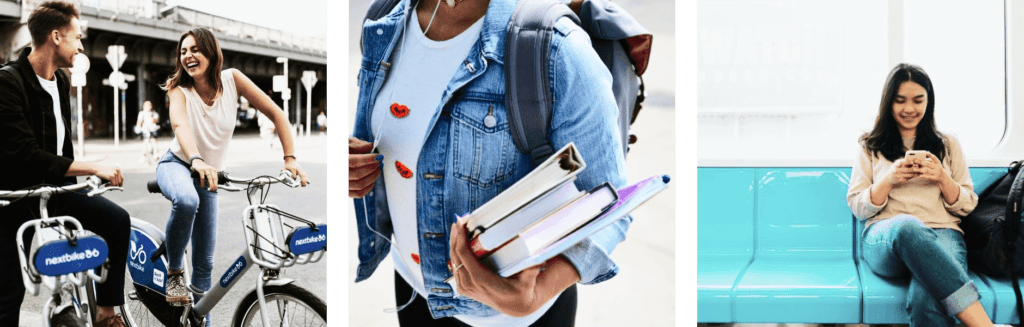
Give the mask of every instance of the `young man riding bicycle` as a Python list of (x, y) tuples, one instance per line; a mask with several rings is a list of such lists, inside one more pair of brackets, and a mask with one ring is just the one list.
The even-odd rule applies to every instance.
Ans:
[[(74, 4), (58, 1), (42, 3), (30, 16), (27, 24), (32, 37), (32, 46), (23, 50), (19, 58), (0, 69), (0, 171), (9, 172), (0, 182), (0, 190), (16, 190), (41, 184), (66, 185), (75, 183), (75, 176), (96, 175), (115, 186), (123, 185), (123, 177), (119, 168), (74, 161), (69, 122), (70, 115), (69, 78), (61, 68), (71, 68), (75, 55), (83, 51), (79, 12)], [(54, 195), (47, 207), (53, 216), (68, 215), (76, 217), (85, 228), (101, 236), (109, 246), (110, 273), (106, 282), (97, 285), (97, 313), (95, 326), (124, 326), (122, 318), (114, 313), (113, 307), (124, 303), (123, 286), (130, 224), (127, 212), (107, 199), (75, 193)], [(17, 269), (18, 261), (15, 232), (22, 222), (39, 216), (37, 198), (20, 200), (0, 210), (0, 268), (0, 309), (0, 324), (17, 326), (25, 289)]]

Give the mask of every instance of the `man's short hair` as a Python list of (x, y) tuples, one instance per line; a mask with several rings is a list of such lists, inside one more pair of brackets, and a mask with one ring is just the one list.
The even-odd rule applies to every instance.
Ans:
[(51, 31), (63, 29), (70, 24), (72, 18), (80, 18), (80, 13), (76, 6), (72, 3), (63, 1), (47, 1), (42, 4), (32, 12), (28, 20), (28, 28), (33, 41), (33, 45), (40, 45), (44, 43), (49, 36)]

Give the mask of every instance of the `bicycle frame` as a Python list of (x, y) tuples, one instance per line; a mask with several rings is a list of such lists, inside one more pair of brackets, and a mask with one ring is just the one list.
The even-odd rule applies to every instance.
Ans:
[[(280, 216), (268, 213), (269, 211), (280, 212), (277, 206), (264, 204), (247, 206), (243, 211), (242, 219), (247, 246), (213, 284), (200, 300), (186, 308), (185, 315), (192, 314), (197, 317), (202, 317), (209, 313), (238, 282), (240, 277), (256, 265), (264, 272), (256, 281), (256, 287), (263, 323), (269, 326), (269, 318), (265, 309), (264, 287), (285, 285), (292, 283), (292, 279), (277, 277), (276, 273), (266, 273), (297, 264), (318, 262), (323, 256), (326, 249), (326, 225), (311, 225), (293, 230), (291, 235), (293, 239), (284, 237), (284, 225)], [(164, 280), (167, 272), (167, 261), (164, 253), (156, 253), (165, 241), (165, 235), (160, 229), (145, 221), (131, 217), (131, 245), (128, 263), (133, 282), (166, 295)], [(220, 188), (229, 191), (239, 191), (242, 189), (227, 187)], [(187, 263), (185, 267), (187, 276), (189, 266)], [(255, 196), (249, 193), (250, 201)], [(273, 255), (263, 255), (264, 251)]]
[[(162, 244), (165, 240), (164, 234), (151, 224), (145, 221), (131, 217), (132, 228), (131, 237), (132, 243), (129, 255), (129, 270), (135, 283), (151, 289), (162, 294), (166, 294), (164, 283), (167, 270), (167, 262), (165, 256), (161, 255), (154, 259), (153, 255), (159, 248), (157, 244)], [(239, 281), (238, 277), (243, 275), (254, 266), (261, 266), (253, 259), (251, 249), (248, 247), (239, 254), (237, 258), (203, 296), (191, 309), (198, 316), (204, 316), (211, 311), (220, 301)], [(265, 306), (263, 298), (263, 287), (268, 286), (277, 286), (291, 283), (295, 280), (284, 278), (266, 280), (262, 277), (257, 278), (256, 289), (259, 296), (261, 308)], [(322, 251), (314, 256), (316, 260), (307, 260), (307, 262), (317, 262), (323, 255)], [(265, 310), (262, 310), (264, 322), (268, 321)], [(188, 265), (184, 266), (188, 271)]]

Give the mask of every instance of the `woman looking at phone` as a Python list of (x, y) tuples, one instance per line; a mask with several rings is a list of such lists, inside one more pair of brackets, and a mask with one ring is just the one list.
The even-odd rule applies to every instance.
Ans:
[(975, 208), (978, 199), (958, 140), (953, 135), (938, 132), (934, 121), (935, 93), (929, 77), (921, 67), (900, 63), (890, 73), (886, 82), (874, 128), (860, 138), (861, 150), (854, 164), (847, 198), (849, 207), (857, 218), (866, 221), (862, 239), (863, 259), (874, 273), (887, 277), (911, 277), (906, 302), (911, 326), (953, 326), (955, 316), (968, 326), (993, 326), (980, 302), (977, 288), (967, 275), (966, 250), (959, 221)]

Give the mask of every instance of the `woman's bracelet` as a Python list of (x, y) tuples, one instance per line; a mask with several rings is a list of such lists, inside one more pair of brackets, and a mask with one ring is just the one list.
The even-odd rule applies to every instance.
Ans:
[(288, 154), (283, 156), (283, 159), (286, 160), (290, 157), (291, 158), (296, 160), (298, 159), (294, 156), (296, 155), (290, 154)]
[(203, 160), (205, 163), (205, 161), (201, 156), (197, 155), (190, 157), (189, 164), (191, 166), (195, 165), (193, 164), (195, 160)]

